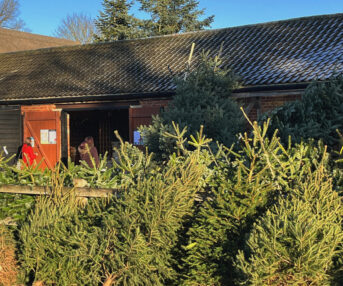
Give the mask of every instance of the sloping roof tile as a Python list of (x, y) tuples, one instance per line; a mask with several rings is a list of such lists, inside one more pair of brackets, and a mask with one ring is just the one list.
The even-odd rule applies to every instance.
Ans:
[(64, 39), (46, 36), (19, 31), (10, 29), (2, 28), (0, 26), (0, 53), (5, 53), (18, 51), (38, 49), (44, 48), (65, 46), (76, 45), (81, 44), (78, 42), (72, 41)]
[(327, 79), (334, 73), (343, 73), (343, 14), (333, 14), (244, 26), (135, 40), (48, 49), (4, 54), (0, 54), (0, 100), (51, 98), (64, 98), (101, 95), (133, 94), (171, 91), (174, 87), (172, 74), (178, 74), (184, 70), (192, 42), (196, 44), (193, 62), (195, 66), (202, 50), (210, 50), (212, 55), (217, 53), (223, 44), (222, 56), (224, 65), (230, 66), (241, 78), (244, 86), (283, 84)]

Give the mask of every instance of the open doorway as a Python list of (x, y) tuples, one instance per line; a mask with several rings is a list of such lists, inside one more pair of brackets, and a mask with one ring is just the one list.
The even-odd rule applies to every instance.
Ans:
[(122, 108), (124, 109), (106, 110), (88, 110), (66, 111), (69, 115), (69, 140), (70, 156), (77, 164), (78, 160), (77, 151), (74, 159), (73, 153), (86, 136), (91, 136), (94, 138), (94, 142), (99, 154), (104, 155), (107, 151), (108, 158), (112, 157), (113, 146), (117, 144), (118, 140), (113, 132), (117, 130), (124, 141), (129, 141), (129, 115), (128, 108)]

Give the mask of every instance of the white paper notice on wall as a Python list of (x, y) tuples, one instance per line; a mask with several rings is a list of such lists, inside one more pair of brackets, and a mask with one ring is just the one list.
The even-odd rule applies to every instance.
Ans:
[(49, 130), (47, 129), (41, 129), (40, 132), (40, 144), (49, 144)]
[(56, 134), (56, 130), (49, 130), (48, 137), (49, 144), (56, 144), (56, 140), (57, 136)]

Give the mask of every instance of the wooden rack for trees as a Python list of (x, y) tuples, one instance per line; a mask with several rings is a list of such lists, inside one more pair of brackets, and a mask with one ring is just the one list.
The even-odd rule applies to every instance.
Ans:
[[(53, 189), (51, 187), (33, 186), (35, 187), (30, 186), (16, 185), (2, 185), (0, 188), (0, 193), (24, 194), (27, 195), (49, 195), (53, 193)], [(106, 198), (113, 195), (117, 194), (118, 190), (114, 189), (110, 189), (80, 188), (65, 187), (61, 190), (66, 193), (70, 192), (74, 190), (77, 197), (91, 197)]]

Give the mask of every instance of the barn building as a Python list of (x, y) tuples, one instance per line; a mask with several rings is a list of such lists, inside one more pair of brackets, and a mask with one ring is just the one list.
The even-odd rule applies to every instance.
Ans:
[(204, 50), (216, 55), (222, 45), (223, 65), (230, 66), (242, 81), (242, 87), (234, 91), (233, 97), (244, 104), (253, 119), (262, 113), (285, 102), (299, 98), (308, 84), (314, 80), (325, 81), (334, 74), (343, 72), (343, 14), (317, 16), (215, 30), (210, 30), (143, 39), (51, 48), (0, 54), (0, 146), (11, 154), (15, 153), (24, 138), (30, 136), (34, 137), (35, 144), (34, 149), (44, 161), (43, 165), (52, 168), (58, 160), (69, 155), (72, 148), (77, 146), (85, 136), (92, 135), (100, 153), (111, 150), (115, 140), (113, 130), (118, 130), (123, 138), (133, 142), (135, 129), (142, 124), (150, 124), (152, 114), (157, 114), (168, 103), (175, 91), (173, 78), (184, 71), (190, 52), (191, 44), (196, 43), (191, 66), (195, 66), (200, 54)]

